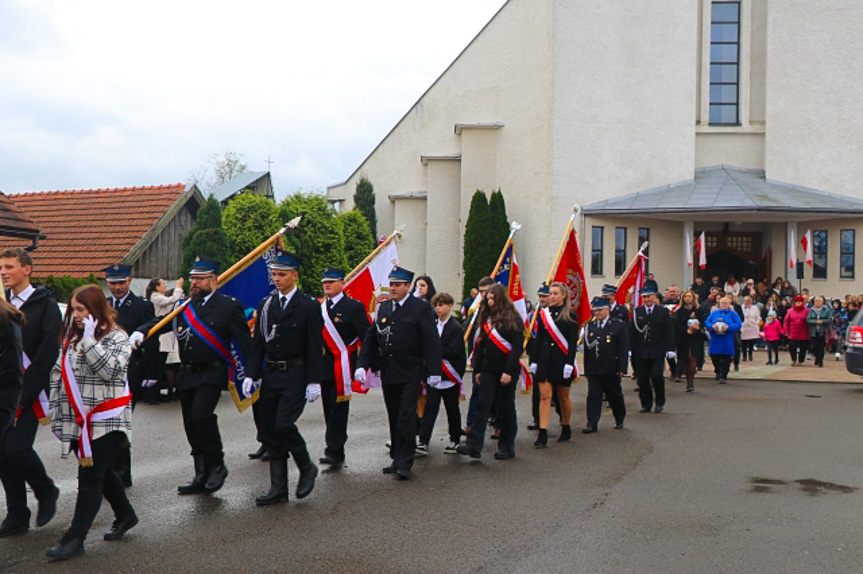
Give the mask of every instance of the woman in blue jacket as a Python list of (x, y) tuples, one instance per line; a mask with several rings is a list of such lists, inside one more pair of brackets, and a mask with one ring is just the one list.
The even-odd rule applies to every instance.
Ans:
[(730, 365), (735, 351), (735, 338), (734, 333), (739, 332), (741, 328), (741, 321), (739, 316), (731, 307), (731, 301), (727, 296), (719, 300), (719, 308), (712, 311), (705, 321), (705, 326), (710, 334), (709, 353), (717, 371), (720, 384), (726, 384)]

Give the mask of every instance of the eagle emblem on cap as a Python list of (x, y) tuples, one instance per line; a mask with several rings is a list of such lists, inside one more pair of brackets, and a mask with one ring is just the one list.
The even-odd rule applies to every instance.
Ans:
[(195, 258), (195, 262), (200, 262), (200, 256), (198, 256)]
[(113, 270), (117, 271), (118, 269), (119, 271), (119, 266), (118, 264), (114, 264), (113, 266)]

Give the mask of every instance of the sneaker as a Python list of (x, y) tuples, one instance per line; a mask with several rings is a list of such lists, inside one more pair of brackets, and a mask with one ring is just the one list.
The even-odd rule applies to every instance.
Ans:
[(415, 449), (415, 455), (418, 456), (427, 456), (428, 454), (428, 446), (425, 444), (418, 442)]
[(451, 440), (448, 443), (445, 447), (443, 451), (446, 454), (457, 454), (457, 450), (456, 450), (459, 443), (456, 442)]

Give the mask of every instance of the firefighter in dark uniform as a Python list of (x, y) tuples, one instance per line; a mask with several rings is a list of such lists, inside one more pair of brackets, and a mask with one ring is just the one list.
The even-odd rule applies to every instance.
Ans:
[(354, 378), (364, 383), (366, 370), (380, 365), (382, 387), (389, 423), (392, 464), (382, 469), (385, 474), (394, 474), (403, 481), (410, 478), (415, 452), (418, 426), (417, 405), (422, 381), (435, 385), (440, 382), (442, 370), (442, 351), (433, 310), (428, 303), (411, 295), (409, 291), (414, 273), (397, 265), (389, 274), (389, 288), (390, 300), (382, 302), (378, 308), (375, 322), (366, 333)]
[[(324, 271), (322, 280), (325, 297), (321, 310), (322, 316), (325, 312), (349, 354), (349, 364), (338, 373), (336, 366), (336, 356), (327, 339), (324, 340), (324, 363), (321, 383), (323, 408), (326, 427), (324, 456), (319, 459), (320, 463), (335, 467), (340, 466), (345, 460), (345, 445), (347, 438), (347, 425), (349, 413), (351, 382), (356, 366), (358, 352), (356, 350), (368, 330), (370, 324), (367, 312), (362, 303), (343, 294), (345, 272), (339, 268), (327, 267)], [(339, 385), (343, 385), (341, 392)]]
[(634, 310), (629, 328), (630, 336), (630, 343), (638, 377), (639, 395), (642, 407), (639, 412), (644, 413), (650, 412), (655, 400), (655, 412), (662, 413), (666, 402), (664, 368), (666, 358), (675, 358), (675, 329), (669, 310), (658, 304), (656, 290), (644, 287), (641, 292), (643, 304)]
[(616, 297), (618, 289), (615, 285), (607, 284), (603, 284), (601, 291), (601, 296), (607, 300), (609, 304), (609, 316), (621, 320), (628, 328), (629, 321), (630, 319), (628, 310), (625, 305), (621, 305), (616, 302)]
[(288, 501), (288, 457), (292, 456), (300, 472), (296, 493), (298, 499), (304, 498), (312, 492), (319, 469), (312, 462), (305, 442), (296, 425), (306, 403), (320, 399), (323, 363), (322, 326), (321, 308), (316, 301), (298, 290), (297, 282), (301, 260), (296, 254), (279, 251), (268, 266), (276, 290), (260, 302), (257, 311), (257, 321), (243, 389), (246, 395), (252, 395), (256, 380), (260, 380), (260, 395), (256, 404), (255, 417), (259, 438), (269, 454), (271, 486), (269, 492), (255, 498), (256, 505), (263, 506)]
[(625, 405), (621, 387), (621, 377), (626, 374), (628, 363), (629, 341), (626, 322), (610, 316), (610, 306), (608, 300), (602, 297), (593, 298), (592, 305), (594, 320), (586, 323), (583, 336), (585, 373), (588, 380), (588, 392), (586, 404), (587, 416), (587, 425), (582, 429), (585, 434), (596, 432), (601, 414), (603, 393), (610, 404), (615, 421), (614, 429), (622, 429), (625, 416)]
[[(151, 322), (155, 316), (153, 304), (137, 296), (130, 290), (132, 265), (116, 264), (103, 269), (105, 280), (112, 295), (108, 300), (109, 305), (115, 310), (117, 323), (129, 336), (141, 325)], [(154, 337), (144, 343), (140, 348), (133, 351), (129, 360), (127, 378), (132, 396), (132, 409), (148, 393), (152, 392), (158, 379), (159, 355), (158, 337)], [(114, 464), (115, 470), (126, 487), (132, 486), (130, 444), (122, 447)]]
[[(539, 414), (540, 396), (539, 385), (535, 383), (532, 387), (532, 414), (533, 422), (527, 426), (528, 430), (539, 430)], [(533, 330), (527, 343), (525, 350), (528, 356), (528, 364), (536, 364), (539, 350), (536, 337), (538, 325), (534, 323)], [(537, 312), (548, 305), (549, 287), (547, 283), (543, 282), (537, 292), (538, 303), (537, 306)], [(555, 403), (558, 415), (560, 413), (559, 406)]]
[[(178, 494), (214, 493), (222, 487), (228, 474), (224, 461), (223, 447), (215, 411), (222, 392), (228, 387), (230, 354), (226, 357), (197, 333), (211, 337), (216, 345), (229, 351), (232, 338), (243, 357), (250, 357), (251, 339), (242, 304), (235, 298), (217, 292), (218, 261), (199, 255), (190, 270), (191, 296), (189, 313), (193, 324), (191, 330), (184, 311), (173, 320), (173, 327), (178, 339), (181, 366), (176, 387), (180, 397), (184, 427), (194, 461), (195, 475), (189, 483), (178, 487)], [(150, 329), (162, 318), (158, 318), (138, 328), (130, 337), (130, 343), (137, 349)], [(151, 337), (172, 329), (170, 322)]]

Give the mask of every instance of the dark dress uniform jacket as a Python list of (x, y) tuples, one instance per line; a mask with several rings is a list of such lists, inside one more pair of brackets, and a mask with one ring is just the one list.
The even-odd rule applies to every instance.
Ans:
[(524, 345), (522, 329), (513, 330), (497, 328), (498, 333), (512, 345), (512, 350), (507, 354), (489, 339), (483, 330), (472, 359), (472, 366), (475, 373), (487, 372), (497, 376), (504, 373), (511, 375), (514, 385), (520, 374), (520, 358)]
[(634, 310), (632, 321), (630, 325), (630, 342), (633, 356), (643, 359), (653, 359), (665, 356), (667, 352), (675, 350), (675, 331), (670, 311), (657, 303), (649, 315), (644, 306), (638, 307)]
[(609, 317), (618, 319), (622, 321), (627, 326), (629, 322), (629, 312), (626, 306), (618, 304), (616, 304), (614, 308), (609, 310)]
[(600, 328), (598, 320), (586, 323), (585, 328), (584, 355), (585, 371), (586, 375), (610, 376), (627, 371), (629, 346), (629, 336), (626, 324), (620, 320), (609, 316), (604, 327)]
[(565, 364), (574, 365), (579, 334), (579, 326), (575, 317), (569, 322), (558, 319), (562, 307), (548, 307), (558, 329), (568, 343), (568, 353), (565, 355), (547, 330), (541, 317), (537, 317), (538, 327), (537, 342), (538, 350), (536, 380), (542, 382), (563, 383), (572, 381), (574, 374), (567, 379), (563, 379), (563, 369)]
[[(340, 300), (327, 311), (336, 330), (346, 345), (350, 345), (355, 338), (359, 338), (361, 343), (369, 328), (370, 322), (363, 303), (344, 295)], [(325, 354), (324, 359), (322, 381), (335, 381), (335, 373), (334, 356), (326, 344), (322, 342)], [(356, 368), (358, 351), (350, 351), (350, 370), (351, 376)], [(351, 384), (347, 380), (345, 384)], [(320, 306), (317, 307), (320, 313)]]
[[(228, 383), (228, 366), (221, 356), (203, 340), (191, 333), (184, 339), (184, 334), (189, 330), (182, 313), (176, 317), (179, 353), (182, 366), (195, 368), (204, 367), (200, 370), (181, 369), (177, 383), (177, 390), (192, 390), (203, 385), (210, 385), (226, 390)], [(191, 303), (199, 320), (206, 325), (227, 347), (233, 338), (236, 342), (240, 351), (248, 361), (251, 349), (251, 337), (242, 305), (236, 298), (224, 295), (216, 291), (210, 297), (204, 306), (199, 302)], [(145, 334), (162, 318), (158, 318), (136, 329)], [(172, 328), (170, 323), (164, 327), (157, 334), (167, 332)], [(221, 368), (205, 368), (217, 363)]]
[(464, 330), (460, 324), (454, 319), (450, 318), (444, 326), (440, 336), (442, 352), (442, 359), (449, 361), (453, 368), (459, 375), (463, 376), (466, 369), (467, 357), (464, 339)]
[[(154, 336), (142, 344), (140, 349), (134, 350), (130, 358), (128, 374), (131, 385), (139, 384), (143, 380), (153, 380), (159, 378), (159, 338)], [(154, 319), (155, 314), (152, 302), (142, 299), (130, 291), (117, 310), (117, 322), (129, 336), (142, 325), (149, 323)], [(113, 308), (113, 297), (108, 302)]]
[[(247, 362), (247, 376), (258, 380), (267, 368), (263, 360), (276, 361), (296, 361), (302, 358), (304, 369), (289, 368), (281, 372), (286, 375), (268, 379), (266, 384), (271, 388), (285, 388), (292, 383), (318, 383), (322, 380), (324, 359), (323, 355), (322, 324), (321, 310), (318, 303), (297, 289), (283, 311), (281, 308), (279, 294), (275, 292), (260, 302), (258, 308), (258, 322), (255, 328), (252, 349)], [(275, 325), (275, 332), (271, 340), (266, 342), (264, 333), (270, 334)], [(263, 320), (263, 308), (268, 304), (266, 326)]]
[(379, 306), (375, 323), (370, 327), (365, 336), (358, 364), (362, 368), (370, 368), (376, 365), (375, 357), (379, 359), (382, 384), (401, 384), (409, 382), (423, 382), (429, 376), (441, 376), (441, 342), (436, 327), (434, 313), (428, 303), (409, 294), (394, 312), (393, 301), (385, 301)]
[(19, 403), (19, 399), (23, 383), (22, 362), (22, 340), (21, 327), (15, 317), (0, 318), (0, 437), (2, 437), (11, 425)]
[[(34, 284), (35, 290), (20, 308), (27, 319), (22, 329), (23, 350), (32, 362), (24, 376), (24, 385), (21, 393), (20, 404), (26, 408), (33, 405), (42, 391), (48, 392), (51, 372), (59, 354), (59, 339), (62, 326), (61, 314), (52, 290), (41, 285)], [(9, 301), (10, 290), (6, 289), (6, 294)]]

